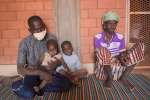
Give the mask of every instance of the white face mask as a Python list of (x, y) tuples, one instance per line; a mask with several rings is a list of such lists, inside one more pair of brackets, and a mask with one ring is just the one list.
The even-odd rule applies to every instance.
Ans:
[(46, 34), (46, 28), (44, 31), (37, 33), (33, 33), (33, 36), (38, 40), (43, 40)]

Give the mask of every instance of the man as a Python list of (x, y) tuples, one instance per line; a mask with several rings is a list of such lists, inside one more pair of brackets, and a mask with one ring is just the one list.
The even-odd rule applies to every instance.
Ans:
[[(43, 21), (39, 16), (31, 16), (28, 20), (29, 31), (31, 34), (22, 40), (19, 47), (17, 65), (17, 69), (18, 73), (25, 77), (24, 78), (24, 79), (20, 81), (14, 82), (12, 86), (12, 90), (20, 97), (24, 99), (34, 99), (32, 98), (36, 95), (33, 89), (33, 85), (34, 86), (41, 83), (39, 76), (40, 75), (42, 75), (42, 77), (46, 77), (51, 79), (52, 81), (52, 83), (46, 85), (42, 90), (44, 92), (55, 92), (57, 91), (69, 89), (71, 85), (70, 81), (65, 77), (61, 75), (58, 73), (48, 74), (40, 70), (41, 60), (42, 55), (47, 51), (47, 49), (46, 44), (49, 39), (55, 39), (56, 41), (56, 37), (54, 35), (50, 34), (48, 34), (46, 27), (46, 26)], [(52, 62), (48, 65), (53, 69), (55, 69), (60, 63), (57, 59), (55, 62)], [(63, 81), (63, 85), (62, 83)]]
[[(104, 76), (106, 79), (104, 83), (104, 87), (105, 86), (108, 88), (110, 88), (114, 77), (116, 76), (117, 78), (115, 79), (119, 80), (126, 86), (130, 89), (133, 89), (133, 87), (126, 79), (129, 74), (133, 69), (137, 62), (138, 62), (141, 60), (143, 60), (143, 53), (142, 48), (140, 52), (142, 52), (141, 57), (135, 64), (135, 62), (129, 66), (129, 60), (128, 62), (129, 56), (129, 55), (127, 51), (125, 51), (125, 40), (122, 34), (115, 32), (117, 25), (119, 21), (119, 17), (116, 12), (110, 11), (103, 16), (103, 32), (96, 35), (95, 38), (95, 43), (96, 53), (98, 64), (98, 68), (96, 68), (96, 76), (98, 77), (102, 77), (103, 72), (106, 76)], [(140, 44), (140, 46), (138, 45), (134, 47), (135, 49), (129, 54), (136, 52), (138, 48), (139, 47), (144, 46)], [(122, 52), (124, 53), (121, 53)]]

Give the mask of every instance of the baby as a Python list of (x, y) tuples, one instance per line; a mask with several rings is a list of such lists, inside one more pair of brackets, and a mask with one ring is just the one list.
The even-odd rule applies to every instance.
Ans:
[(76, 83), (79, 79), (86, 76), (87, 74), (87, 70), (82, 68), (81, 67), (80, 61), (78, 57), (73, 50), (73, 49), (72, 45), (70, 41), (64, 41), (61, 45), (62, 50), (63, 54), (63, 57), (64, 61), (68, 67), (69, 70), (68, 71), (64, 69), (63, 65), (62, 67), (58, 67), (56, 70), (56, 71), (61, 73), (62, 74), (67, 75), (65, 76), (70, 76), (68, 77), (72, 80), (71, 81)]

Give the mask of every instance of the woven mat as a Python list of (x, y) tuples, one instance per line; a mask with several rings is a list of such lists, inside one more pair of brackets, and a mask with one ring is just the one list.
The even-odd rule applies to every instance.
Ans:
[[(102, 85), (104, 81), (98, 80), (94, 77), (96, 76), (89, 76), (88, 78), (80, 80), (80, 85), (71, 89), (67, 92), (53, 93), (45, 93), (43, 97), (39, 97), (37, 96), (33, 99), (36, 100), (150, 100), (150, 80), (146, 79), (144, 76), (138, 75), (130, 75), (128, 78), (129, 82), (135, 86), (135, 88), (132, 92), (130, 91), (120, 83), (116, 81), (114, 81), (111, 89), (109, 90), (108, 90)], [(10, 87), (0, 87), (0, 93), (1, 95), (0, 100), (19, 100), (19, 98), (13, 94), (9, 88)]]

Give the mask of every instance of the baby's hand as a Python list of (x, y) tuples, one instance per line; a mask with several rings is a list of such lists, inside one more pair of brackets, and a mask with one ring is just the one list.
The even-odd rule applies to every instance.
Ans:
[(55, 69), (57, 67), (58, 63), (58, 61), (50, 61), (52, 62), (48, 62), (48, 64), (47, 68), (49, 68), (51, 70)]
[(61, 56), (63, 55), (59, 54), (55, 56), (55, 58), (60, 59), (63, 57)]
[(62, 57), (62, 61), (61, 61), (63, 66), (65, 70), (65, 71), (70, 72), (71, 72), (70, 68), (68, 66), (65, 62), (63, 58)]
[(64, 67), (64, 70), (70, 73), (71, 73), (71, 71), (68, 67)]
[(57, 55), (55, 58), (54, 56), (52, 60), (53, 62), (58, 61), (62, 63), (64, 62), (63, 58), (62, 57), (58, 58)]
[(56, 59), (58, 58), (54, 57), (50, 60), (54, 62), (58, 60)]

